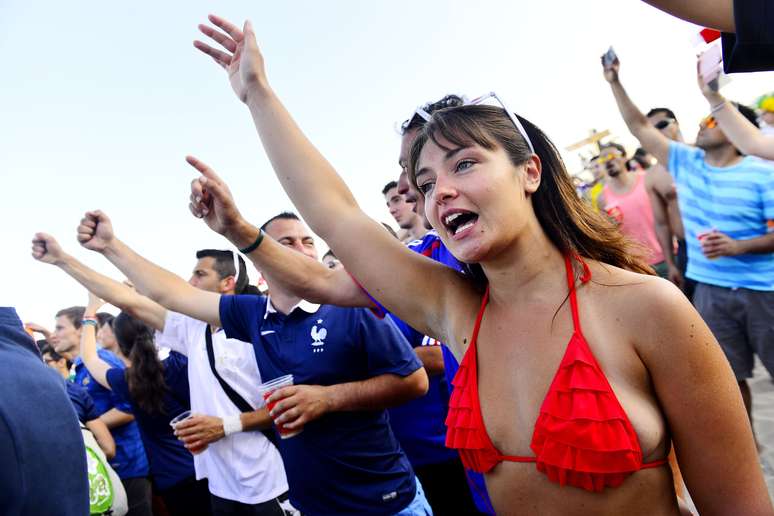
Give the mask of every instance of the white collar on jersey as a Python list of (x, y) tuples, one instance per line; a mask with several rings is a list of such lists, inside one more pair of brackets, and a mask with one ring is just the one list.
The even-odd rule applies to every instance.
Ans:
[[(292, 313), (297, 308), (309, 314), (314, 314), (319, 310), (320, 306), (319, 304), (312, 303), (302, 299), (302, 300), (291, 308), (288, 312), (288, 314)], [(272, 304), (270, 296), (268, 296), (267, 301), (266, 310), (264, 315), (264, 319), (267, 318), (269, 313), (277, 313), (276, 309)]]

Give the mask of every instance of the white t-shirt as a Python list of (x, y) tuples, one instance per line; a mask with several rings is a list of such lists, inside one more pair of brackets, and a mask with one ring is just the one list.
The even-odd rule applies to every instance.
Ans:
[[(281, 457), (275, 446), (259, 431), (247, 431), (233, 434), (213, 443), (203, 452), (194, 456), (196, 479), (208, 478), (210, 492), (218, 497), (247, 504), (261, 503), (276, 497), (289, 490)], [(163, 332), (156, 332), (156, 345), (162, 347), (167, 347), (188, 357), (188, 371), (192, 412), (220, 417), (237, 415), (241, 412), (229, 399), (211, 370), (207, 355), (205, 336), (206, 323), (181, 314), (168, 311)], [(219, 330), (212, 335), (213, 348), (216, 368), (221, 377), (237, 392), (256, 409), (264, 404), (257, 387), (262, 383), (252, 344), (233, 339), (227, 339), (223, 331)]]

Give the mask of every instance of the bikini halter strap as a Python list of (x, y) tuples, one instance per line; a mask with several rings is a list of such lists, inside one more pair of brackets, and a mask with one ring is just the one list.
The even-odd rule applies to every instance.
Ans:
[(565, 255), (565, 262), (567, 278), (572, 315), (575, 331), (581, 334), (581, 329), (575, 283), (576, 283), (575, 272), (573, 267), (572, 260), (574, 259), (581, 264), (583, 272), (579, 278), (582, 283), (587, 283), (591, 278), (591, 272), (585, 261), (578, 255), (573, 253), (572, 258), (570, 254)]

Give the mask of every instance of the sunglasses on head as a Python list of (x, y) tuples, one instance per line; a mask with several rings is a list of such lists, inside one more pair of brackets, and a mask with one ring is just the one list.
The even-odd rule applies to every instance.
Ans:
[(706, 117), (700, 122), (700, 128), (712, 129), (716, 127), (717, 127), (717, 123), (716, 119), (712, 116), (711, 115)]
[(674, 122), (675, 122), (675, 120), (670, 118), (671, 119), (667, 119), (661, 120), (659, 121), (654, 124), (654, 127), (659, 130), (663, 130)]
[[(469, 101), (463, 97), (463, 106), (484, 104), (487, 100), (492, 99), (505, 111), (507, 115), (527, 144), (531, 152), (535, 153), (534, 147), (526, 131), (521, 123), (518, 119), (495, 92), (490, 92), (486, 94)], [(426, 105), (417, 108), (403, 125), (405, 127), (416, 116), (420, 117), (428, 123), (433, 115), (426, 109), (430, 106)], [(448, 107), (458, 107), (460, 106), (454, 105)]]

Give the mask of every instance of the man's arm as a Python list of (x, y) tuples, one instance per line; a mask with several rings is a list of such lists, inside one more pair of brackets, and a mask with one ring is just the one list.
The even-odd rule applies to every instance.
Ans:
[[(189, 449), (200, 449), (225, 437), (225, 423), (224, 418), (204, 415), (195, 415), (189, 419), (182, 422), (175, 427), (175, 434), (185, 445)], [(268, 429), (273, 425), (267, 409), (264, 407), (251, 412), (245, 412), (233, 417), (238, 417), (240, 429), (235, 431), (239, 432)]]
[(774, 233), (769, 233), (759, 237), (743, 240), (735, 240), (725, 234), (718, 232), (712, 232), (701, 240), (702, 250), (706, 257), (712, 259), (724, 256), (733, 256), (747, 254), (765, 254), (774, 253)]
[(413, 349), (421, 362), (428, 376), (435, 376), (445, 374), (444, 359), (442, 350), (440, 345), (436, 345), (432, 346), (420, 346)]
[(118, 428), (134, 421), (134, 416), (113, 407), (101, 415), (99, 419), (106, 424), (109, 429)]
[(180, 277), (145, 259), (115, 237), (110, 219), (100, 211), (86, 212), (78, 228), (78, 240), (84, 247), (101, 253), (129, 278), (138, 290), (168, 310), (181, 313), (220, 327), (219, 305), (220, 295), (193, 287)]
[(247, 254), (256, 268), (270, 277), (276, 286), (306, 300), (321, 304), (332, 304), (340, 306), (372, 307), (370, 300), (344, 269), (332, 270), (321, 263), (302, 254), (289, 249), (272, 239), (261, 236), (259, 228), (246, 221), (242, 216), (227, 185), (212, 168), (193, 156), (188, 156), (185, 160), (202, 175), (192, 181), (189, 208), (194, 216), (201, 219), (215, 232), (224, 236), (239, 249), (247, 249), (261, 237), (260, 244)]
[[(669, 223), (666, 201), (659, 193), (656, 186), (657, 179), (652, 175), (655, 173), (660, 173), (660, 171), (651, 170), (646, 177), (646, 189), (650, 198), (652, 210), (654, 217), (654, 227), (657, 239), (662, 249), (663, 255), (668, 268), (668, 272), (669, 280), (682, 288), (683, 279), (675, 260), (672, 228)], [(664, 174), (669, 174), (665, 170)]]
[(619, 80), (620, 63), (617, 59), (610, 67), (604, 69), (604, 77), (609, 83), (620, 112), (629, 130), (639, 141), (642, 147), (655, 156), (660, 163), (664, 164), (668, 163), (669, 151), (669, 140), (650, 124), (645, 116), (632, 101)]
[(43, 326), (33, 322), (28, 322), (23, 326), (28, 330), (41, 334), (44, 338), (44, 339), (49, 340), (52, 334), (52, 332)]
[(133, 289), (95, 271), (62, 250), (57, 241), (49, 235), (44, 233), (37, 233), (33, 241), (33, 256), (39, 261), (52, 264), (57, 266), (86, 288), (90, 292), (109, 303), (123, 310), (157, 330), (163, 331), (166, 311), (163, 307), (144, 296), (140, 295)]
[(404, 377), (389, 373), (376, 376), (366, 380), (327, 386), (305, 385), (295, 385), (279, 389), (271, 395), (267, 402), (277, 402), (271, 413), (275, 423), (281, 424), (288, 429), (299, 428), (329, 412), (380, 410), (401, 404), (426, 394), (429, 386), (427, 375), (423, 367)]
[(99, 417), (84, 424), (88, 430), (92, 432), (96, 441), (104, 453), (107, 459), (112, 459), (115, 457), (116, 447), (115, 442), (107, 426)]
[(706, 84), (697, 63), (697, 79), (700, 90), (708, 102), (714, 117), (723, 132), (735, 147), (744, 154), (756, 156), (774, 161), (774, 136), (766, 135), (761, 132), (759, 128), (752, 123), (746, 118), (726, 99), (719, 92), (717, 80)]
[(710, 27), (725, 32), (732, 33), (736, 31), (732, 0), (643, 0), (647, 3), (678, 18), (706, 27)]

